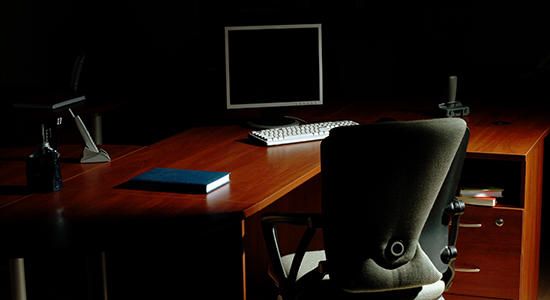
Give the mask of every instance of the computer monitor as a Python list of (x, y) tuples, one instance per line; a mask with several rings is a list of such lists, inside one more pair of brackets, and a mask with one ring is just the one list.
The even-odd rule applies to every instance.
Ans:
[(321, 24), (304, 24), (296, 25), (242, 26), (225, 28), (226, 82), (227, 109), (262, 108), (262, 118), (248, 123), (255, 128), (267, 128), (294, 125), (297, 121), (284, 117), (284, 107), (310, 105), (321, 105), (323, 101), (322, 39)]

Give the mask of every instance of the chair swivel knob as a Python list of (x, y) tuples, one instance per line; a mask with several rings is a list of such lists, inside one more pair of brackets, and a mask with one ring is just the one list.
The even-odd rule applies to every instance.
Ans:
[(464, 202), (455, 198), (454, 200), (449, 203), (445, 209), (445, 213), (450, 216), (461, 215), (465, 212), (466, 208)]
[(446, 246), (442, 251), (440, 257), (441, 255), (441, 261), (446, 264), (448, 264), (450, 263), (457, 258), (458, 254), (456, 247), (452, 246)]

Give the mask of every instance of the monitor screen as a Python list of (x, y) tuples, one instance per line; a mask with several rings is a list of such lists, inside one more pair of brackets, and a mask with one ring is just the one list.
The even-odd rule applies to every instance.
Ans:
[(285, 25), (225, 27), (226, 81), (227, 109), (241, 108), (255, 108), (284, 107), (300, 105), (321, 105), (323, 101), (322, 44), (320, 24), (308, 24), (304, 25)]

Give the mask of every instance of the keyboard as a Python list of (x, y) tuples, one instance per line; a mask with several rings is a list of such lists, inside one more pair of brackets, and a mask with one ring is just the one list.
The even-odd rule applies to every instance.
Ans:
[(277, 128), (252, 131), (248, 134), (249, 138), (259, 141), (265, 145), (270, 146), (287, 144), (319, 140), (321, 140), (328, 136), (331, 129), (337, 127), (359, 125), (359, 123), (348, 120), (344, 120), (342, 121), (335, 121), (314, 123)]

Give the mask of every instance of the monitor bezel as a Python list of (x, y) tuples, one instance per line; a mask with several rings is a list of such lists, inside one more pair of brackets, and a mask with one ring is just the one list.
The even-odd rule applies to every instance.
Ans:
[[(323, 68), (322, 45), (322, 28), (321, 24), (292, 24), (290, 25), (263, 25), (241, 26), (231, 26), (225, 27), (225, 58), (226, 80), (226, 105), (227, 109), (265, 108), (276, 107), (291, 107), (296, 106), (319, 105), (323, 105)], [(230, 68), (229, 45), (229, 31), (246, 30), (284, 29), (300, 29), (302, 28), (317, 28), (318, 37), (319, 65), (319, 91), (320, 99), (316, 100), (304, 101), (277, 102), (263, 103), (233, 104), (231, 103), (230, 82)]]

